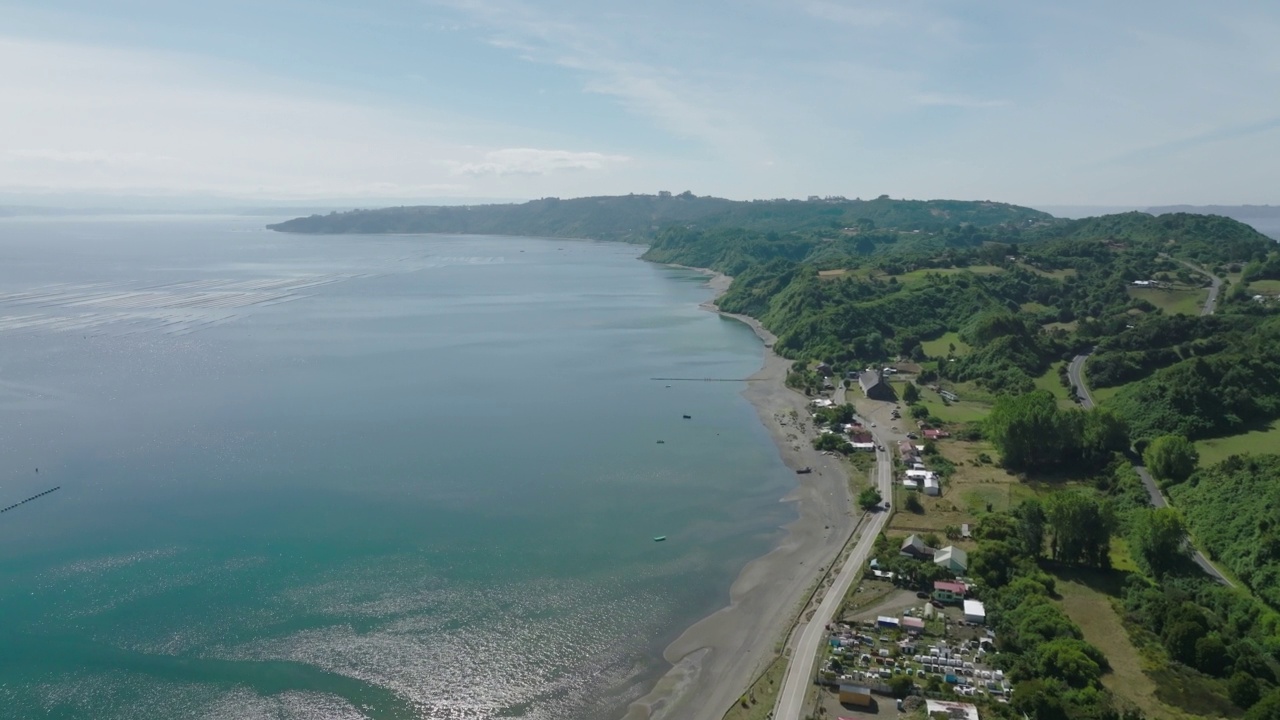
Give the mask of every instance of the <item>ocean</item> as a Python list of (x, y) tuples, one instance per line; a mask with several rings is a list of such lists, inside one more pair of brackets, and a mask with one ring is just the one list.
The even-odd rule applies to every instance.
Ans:
[(697, 308), (711, 293), (696, 273), (641, 262), (639, 246), (554, 239), (439, 236), (296, 236), (267, 232), (261, 218), (215, 217), (0, 219), (0, 507), (58, 486), (56, 491), (0, 515), (0, 718), (519, 718), (568, 720), (616, 717), (667, 668), (660, 653), (685, 627), (726, 604), (731, 582), (745, 563), (770, 549), (795, 511), (778, 500), (795, 484), (737, 383), (688, 380), (745, 378), (761, 365), (761, 345), (747, 327)]

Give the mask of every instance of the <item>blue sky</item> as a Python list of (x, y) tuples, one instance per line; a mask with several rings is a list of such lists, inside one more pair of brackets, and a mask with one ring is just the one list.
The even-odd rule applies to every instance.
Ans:
[(739, 198), (824, 196), (995, 199), (1026, 204), (1280, 203), (1280, 4), (1266, 0), (1078, 2), (1019, 0), (733, 0), (617, 2), (485, 0), (221, 0), (211, 3), (146, 0), (0, 0), (0, 192), (7, 197), (60, 193), (219, 197), (274, 201), (540, 197), (672, 190)]

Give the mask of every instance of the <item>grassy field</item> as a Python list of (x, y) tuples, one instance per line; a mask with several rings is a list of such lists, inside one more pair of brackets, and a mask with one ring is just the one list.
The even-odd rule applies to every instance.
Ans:
[(1146, 300), (1169, 314), (1199, 314), (1208, 295), (1208, 289), (1181, 286), (1176, 284), (1169, 289), (1155, 288), (1128, 288), (1129, 295), (1134, 298)]
[(1248, 289), (1252, 291), (1256, 294), (1280, 294), (1280, 280), (1263, 279), (1265, 280), (1254, 280), (1248, 284)]
[(960, 338), (958, 332), (949, 332), (936, 339), (921, 342), (921, 346), (928, 357), (947, 357), (950, 351), (949, 347), (954, 343), (956, 356), (965, 356), (973, 349)]
[(985, 403), (963, 399), (963, 394), (961, 401), (944, 404), (940, 395), (928, 389), (921, 389), (921, 404), (928, 408), (931, 415), (945, 422), (968, 422), (980, 420), (990, 412), (990, 406)]
[(1198, 441), (1196, 446), (1201, 458), (1201, 466), (1213, 465), (1234, 454), (1274, 452), (1280, 447), (1280, 423), (1274, 423), (1269, 428), (1232, 436)]
[(1105, 388), (1089, 388), (1090, 395), (1096, 404), (1104, 405), (1113, 398), (1121, 390), (1123, 386), (1116, 386)]
[(735, 703), (724, 716), (724, 720), (764, 720), (770, 716), (775, 708), (778, 693), (784, 678), (787, 665), (786, 657), (778, 656), (743, 695), (739, 702)]
[(1023, 312), (1032, 313), (1040, 313), (1049, 309), (1048, 307), (1036, 302), (1021, 303), (1020, 308)]
[(1001, 267), (989, 265), (978, 265), (965, 268), (926, 268), (905, 273), (895, 276), (901, 284), (911, 284), (921, 282), (930, 274), (943, 275), (955, 275), (965, 273), (972, 273), (980, 275), (986, 275), (995, 274), (1003, 271)]
[[(1172, 718), (1182, 720), (1192, 720), (1202, 717), (1170, 703), (1170, 684), (1189, 683), (1194, 686), (1204, 685), (1205, 678), (1173, 678), (1167, 666), (1136, 647), (1111, 601), (1119, 594), (1126, 572), (1060, 570), (1056, 587), (1062, 608), (1082, 629), (1085, 640), (1099, 648), (1108, 659), (1112, 670), (1101, 678), (1104, 685), (1119, 697), (1139, 708), (1150, 718)], [(1205, 697), (1188, 706), (1192, 710), (1204, 711), (1218, 708)], [(1195, 693), (1197, 688), (1184, 686), (1180, 693)]]
[[(956, 466), (955, 472), (944, 484), (942, 496), (933, 497), (897, 487), (899, 510), (890, 521), (890, 529), (901, 534), (913, 532), (935, 532), (939, 534), (949, 525), (958, 527), (965, 523), (973, 523), (986, 512), (989, 504), (994, 512), (1005, 510), (1021, 501), (1017, 478), (991, 463), (982, 462), (980, 456), (984, 455), (993, 460), (998, 456), (989, 443), (943, 440), (938, 443), (939, 452)], [(906, 510), (902, 498), (907, 493), (916, 494), (925, 510), (918, 515)]]
[(1070, 398), (1069, 393), (1069, 389), (1061, 384), (1057, 371), (1057, 365), (1050, 367), (1045, 373), (1035, 380), (1035, 388), (1049, 391), (1058, 401), (1059, 406), (1065, 408), (1075, 407), (1077, 405)]

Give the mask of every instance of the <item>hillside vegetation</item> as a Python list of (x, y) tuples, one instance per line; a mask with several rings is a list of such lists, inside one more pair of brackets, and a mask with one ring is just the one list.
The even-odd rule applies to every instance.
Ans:
[(893, 228), (902, 230), (937, 231), (960, 224), (987, 226), (1003, 224), (1027, 225), (1054, 221), (1047, 213), (1003, 203), (942, 200), (895, 200), (884, 197), (873, 200), (824, 199), (735, 201), (711, 197), (700, 197), (687, 192), (678, 194), (607, 196), (570, 199), (546, 198), (519, 204), (499, 204), (468, 206), (412, 206), (314, 215), (267, 226), (275, 231), (303, 233), (425, 233), (500, 234), (648, 242), (666, 227), (726, 228), (781, 233), (811, 232), (834, 238), (847, 229)]

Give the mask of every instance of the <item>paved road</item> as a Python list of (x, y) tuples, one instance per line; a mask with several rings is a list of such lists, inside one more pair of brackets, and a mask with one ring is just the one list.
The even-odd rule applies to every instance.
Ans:
[(1069, 380), (1075, 389), (1077, 395), (1080, 399), (1080, 403), (1083, 408), (1090, 409), (1095, 406), (1087, 387), (1083, 381), (1082, 372), (1084, 364), (1087, 360), (1092, 351), (1089, 353), (1078, 355), (1073, 358), (1068, 367), (1068, 376)]
[[(827, 635), (826, 627), (830, 622), (858, 572), (867, 561), (875, 540), (890, 517), (889, 511), (875, 511), (868, 523), (860, 529), (861, 536), (811, 619), (804, 624), (794, 645), (783, 686), (778, 698), (773, 717), (777, 720), (801, 720), (806, 693), (813, 682), (818, 653)], [(873, 431), (876, 443), (884, 447), (883, 451), (877, 450), (879, 490), (885, 499), (892, 498), (892, 447), (884, 442), (880, 434)]]
[[(1082, 369), (1090, 353), (1074, 356), (1068, 367), (1068, 377), (1081, 400), (1081, 406), (1087, 409), (1095, 406), (1083, 381)], [(1169, 504), (1147, 469), (1140, 464), (1139, 456), (1134, 453), (1131, 459), (1138, 474), (1149, 496), (1151, 505), (1157, 508), (1165, 507)], [(1211, 577), (1220, 583), (1232, 587), (1236, 587), (1208, 559), (1202, 552), (1190, 545), (1190, 539), (1187, 543), (1192, 551), (1192, 559), (1198, 565)], [(1206, 308), (1212, 313), (1211, 303), (1215, 301), (1217, 283), (1206, 303)]]

